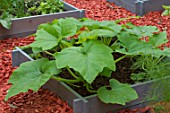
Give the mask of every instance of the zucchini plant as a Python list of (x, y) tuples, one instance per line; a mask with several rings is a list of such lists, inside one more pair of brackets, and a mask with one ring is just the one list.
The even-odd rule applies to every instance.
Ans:
[[(152, 62), (152, 58), (157, 59), (164, 57), (169, 56), (170, 50), (169, 48), (165, 48), (162, 50), (158, 47), (168, 41), (166, 38), (166, 32), (161, 32), (154, 26), (135, 26), (129, 23), (122, 25), (117, 24), (117, 21), (101, 21), (101, 22), (88, 19), (85, 18), (78, 20), (74, 18), (67, 18), (65, 19), (57, 19), (50, 23), (42, 24), (38, 27), (36, 34), (35, 42), (24, 48), (31, 48), (34, 53), (30, 55), (36, 60), (23, 63), (14, 71), (9, 80), (12, 85), (13, 86), (9, 89), (5, 99), (7, 101), (11, 97), (22, 92), (26, 92), (30, 89), (36, 91), (50, 79), (64, 82), (70, 85), (79, 88), (85, 87), (87, 91), (93, 94), (96, 93), (101, 101), (108, 103), (125, 105), (125, 103), (134, 100), (138, 98), (136, 91), (127, 83), (122, 83), (117, 80), (110, 75), (117, 70), (117, 63), (121, 62), (123, 59), (128, 58), (133, 60), (132, 70), (140, 69), (139, 73), (144, 73), (146, 68), (142, 68), (139, 64), (144, 62), (146, 57), (148, 59), (148, 63)], [(109, 79), (109, 84), (100, 87), (96, 89), (93, 86), (95, 79), (100, 76), (103, 76)], [(64, 72), (69, 73), (69, 77), (65, 78), (59, 75)], [(133, 73), (133, 79), (138, 75)], [(122, 54), (118, 57), (114, 57), (118, 54)], [(150, 39), (146, 42), (145, 38)], [(150, 72), (149, 68), (147, 72)]]

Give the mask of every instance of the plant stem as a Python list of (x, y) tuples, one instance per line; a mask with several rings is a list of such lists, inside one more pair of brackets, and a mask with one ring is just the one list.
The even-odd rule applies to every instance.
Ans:
[(73, 84), (74, 83), (66, 83), (69, 84), (71, 86), (73, 86), (78, 88), (82, 87), (81, 86)]
[(47, 51), (44, 51), (45, 53), (49, 55), (54, 56), (53, 54)]
[(55, 80), (64, 82), (69, 83), (77, 83), (81, 81), (81, 79), (79, 78), (75, 80), (66, 79), (58, 77), (57, 77), (53, 75), (51, 78)]
[(158, 63), (164, 58), (166, 57), (164, 56), (162, 56), (162, 57), (158, 59), (157, 63)]
[(91, 90), (89, 84), (86, 83), (85, 85), (88, 92), (93, 93), (97, 93), (97, 91), (95, 90)]
[(123, 55), (125, 56), (122, 56), (119, 58), (115, 60), (115, 64), (116, 63), (125, 58), (127, 55)]
[(72, 72), (68, 66), (66, 68), (71, 75), (76, 79), (80, 78), (78, 77)]

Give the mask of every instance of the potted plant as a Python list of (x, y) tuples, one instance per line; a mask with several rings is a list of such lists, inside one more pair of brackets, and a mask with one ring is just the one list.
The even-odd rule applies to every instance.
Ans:
[(56, 18), (71, 17), (80, 18), (84, 17), (84, 10), (80, 10), (73, 6), (67, 3), (60, 0), (4, 0), (0, 5), (0, 39), (1, 39), (14, 36), (25, 36), (34, 33), (37, 28), (37, 27), (39, 24), (49, 22)]
[(163, 10), (162, 5), (170, 5), (170, 1), (166, 0), (161, 0), (161, 2), (158, 0), (106, 0), (109, 2), (114, 2), (116, 5), (121, 6), (124, 8), (125, 8), (130, 11), (140, 16), (141, 16), (149, 12), (156, 11), (161, 11)]
[[(115, 111), (126, 107), (130, 107), (142, 103), (144, 99), (151, 89), (151, 85), (160, 81), (159, 79), (166, 77), (170, 71), (169, 63), (166, 58), (169, 56), (170, 49), (162, 46), (164, 44), (168, 41), (166, 38), (166, 32), (161, 32), (154, 26), (135, 26), (129, 23), (122, 25), (116, 23), (120, 21), (102, 21), (102, 22), (86, 19), (85, 18), (78, 20), (74, 18), (67, 18), (65, 19), (57, 19), (50, 23), (42, 24), (39, 26), (36, 34), (35, 42), (26, 47), (17, 48), (13, 53), (13, 59), (17, 57), (14, 61), (20, 64), (23, 60), (32, 60), (21, 64), (19, 68), (15, 70), (10, 78), (9, 83), (12, 83), (12, 87), (9, 89), (5, 100), (21, 92), (26, 92), (30, 89), (36, 91), (42, 86), (51, 90), (66, 100), (73, 108), (75, 113), (102, 113), (110, 111)], [(27, 54), (21, 50), (27, 51)], [(32, 52), (29, 52), (31, 48)], [(167, 80), (169, 80), (167, 76)]]

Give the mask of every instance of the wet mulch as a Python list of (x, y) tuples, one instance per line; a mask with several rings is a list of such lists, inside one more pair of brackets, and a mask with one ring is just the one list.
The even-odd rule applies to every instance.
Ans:
[[(3, 101), (7, 91), (10, 86), (7, 82), (9, 78), (9, 77), (15, 68), (12, 68), (11, 63), (11, 53), (12, 49), (16, 46), (19, 46), (26, 45), (34, 41), (34, 37), (30, 37), (28, 38), (16, 38), (10, 39), (0, 40), (0, 90), (0, 113), (72, 113), (72, 109), (68, 106), (66, 102), (63, 101), (56, 96), (52, 93), (46, 90), (40, 89), (38, 92), (34, 92), (30, 91), (26, 93), (22, 94), (20, 94), (12, 98), (6, 103)], [(86, 17), (97, 20), (101, 21), (102, 20), (113, 20), (121, 18), (125, 18), (129, 16), (135, 16), (135, 14), (133, 14), (125, 9), (115, 5), (114, 3), (109, 3), (105, 1), (107, 0), (64, 0), (71, 4), (81, 9), (85, 9), (86, 11)], [(127, 22), (131, 22), (136, 25), (153, 25), (157, 26), (160, 30), (166, 30), (168, 35), (167, 38), (170, 39), (170, 16), (166, 16), (162, 17), (160, 12), (151, 12), (138, 19), (132, 19), (125, 21), (121, 22), (123, 23)], [(127, 110), (122, 111), (119, 113), (147, 113), (145, 108), (141, 109), (139, 109)], [(170, 42), (169, 41), (166, 45), (166, 46), (170, 46)]]

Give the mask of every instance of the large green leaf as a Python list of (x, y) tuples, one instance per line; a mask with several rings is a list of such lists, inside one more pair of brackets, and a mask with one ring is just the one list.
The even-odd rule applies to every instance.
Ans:
[(112, 55), (112, 51), (110, 48), (99, 42), (94, 40), (90, 40), (83, 43), (83, 47), (72, 47), (63, 49), (62, 51), (56, 54), (55, 55), (56, 60), (56, 64), (58, 68), (63, 68), (67, 66), (74, 69), (75, 71), (79, 72), (88, 83), (92, 83), (93, 81), (103, 69), (104, 67), (108, 67), (109, 69), (114, 71), (115, 69), (115, 63)]
[(12, 76), (10, 78), (9, 83), (12, 83), (12, 87), (9, 89), (6, 97), (5, 100), (9, 100), (7, 99), (15, 95), (20, 93), (21, 92), (26, 92), (30, 89), (32, 89), (34, 91), (38, 91), (39, 88), (43, 85), (50, 79), (52, 75), (60, 73), (60, 69), (59, 71), (56, 67), (55, 61), (48, 61), (48, 59), (41, 59), (33, 61), (32, 61), (21, 64), (21, 66), (13, 72)]
[(55, 26), (50, 24), (43, 24), (43, 27), (41, 24), (41, 29), (38, 30), (36, 34), (37, 35), (35, 39), (36, 41), (29, 45), (32, 47), (38, 48), (42, 48), (42, 50), (47, 50), (51, 49), (56, 46), (57, 46), (59, 42), (61, 39), (61, 37), (60, 37), (58, 32), (57, 31)]
[(133, 88), (130, 87), (130, 85), (121, 83), (118, 81), (114, 79), (111, 79), (110, 82), (111, 90), (109, 90), (105, 87), (107, 86), (104, 86), (98, 89), (97, 93), (100, 100), (104, 102), (104, 103), (108, 103), (117, 104), (125, 105), (125, 103), (136, 99), (138, 98), (138, 96), (136, 92)]

